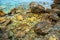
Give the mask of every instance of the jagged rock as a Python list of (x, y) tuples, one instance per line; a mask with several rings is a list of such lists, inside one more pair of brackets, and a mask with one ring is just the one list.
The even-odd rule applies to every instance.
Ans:
[(36, 13), (38, 13), (45, 12), (45, 8), (41, 5), (37, 3), (33, 2), (31, 2), (29, 6), (30, 6), (31, 12)]
[(60, 4), (60, 0), (54, 0), (55, 5), (56, 4)]
[(7, 18), (6, 23), (5, 21), (3, 25), (6, 26), (12, 23), (12, 20), (8, 19)]
[(1, 9), (0, 12), (0, 16), (4, 16), (5, 14)]
[(7, 14), (10, 15), (16, 14), (16, 10), (18, 9), (14, 8)]
[(0, 28), (0, 40), (9, 40), (8, 37), (8, 36), (5, 29)]
[(6, 20), (6, 18), (2, 17), (0, 17), (0, 23), (4, 23)]
[(60, 4), (52, 4), (51, 7), (53, 9), (59, 9), (60, 11)]
[(59, 20), (59, 16), (55, 13), (50, 13), (49, 17), (47, 18), (49, 19), (53, 22), (55, 23)]
[(57, 14), (55, 15), (60, 17), (60, 10), (58, 9), (46, 9), (46, 12), (54, 14)]
[(56, 13), (60, 18), (60, 10), (58, 10), (56, 11), (53, 12)]
[(50, 11), (51, 13), (55, 13), (56, 14), (60, 17), (60, 10), (58, 9), (51, 9)]
[(43, 21), (44, 22), (40, 22), (35, 25), (34, 31), (39, 35), (44, 35), (48, 34), (52, 27), (52, 26), (49, 22)]
[(55, 28), (57, 28), (57, 30), (60, 30), (60, 21), (58, 21), (54, 27)]

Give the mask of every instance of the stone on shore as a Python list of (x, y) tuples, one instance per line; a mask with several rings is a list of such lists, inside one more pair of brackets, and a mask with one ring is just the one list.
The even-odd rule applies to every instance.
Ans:
[(43, 21), (44, 22), (37, 23), (35, 26), (34, 31), (39, 35), (44, 35), (48, 34), (51, 29), (51, 25), (52, 26), (49, 22)]
[(35, 2), (31, 2), (30, 5), (29, 5), (32, 13), (40, 13), (45, 12), (45, 8), (41, 5)]

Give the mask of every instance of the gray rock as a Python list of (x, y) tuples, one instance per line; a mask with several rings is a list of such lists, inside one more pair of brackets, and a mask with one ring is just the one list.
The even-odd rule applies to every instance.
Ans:
[(44, 22), (40, 22), (35, 25), (34, 31), (39, 35), (44, 35), (48, 34), (52, 27), (52, 26), (49, 22), (43, 21)]
[(50, 19), (58, 21), (56, 20), (59, 20), (59, 18), (57, 14), (55, 13), (50, 13)]
[(48, 18), (51, 22), (52, 25), (54, 25), (58, 22), (59, 18), (59, 16), (55, 13), (50, 13), (49, 17)]
[(30, 6), (31, 12), (36, 13), (40, 13), (45, 11), (45, 8), (41, 5), (37, 3), (33, 2), (31, 2), (29, 6)]

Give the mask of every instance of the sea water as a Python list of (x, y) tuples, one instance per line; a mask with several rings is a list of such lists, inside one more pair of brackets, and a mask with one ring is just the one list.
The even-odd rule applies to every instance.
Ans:
[[(42, 5), (46, 8), (50, 8), (50, 6), (53, 2), (53, 0), (0, 0), (0, 10), (2, 10), (6, 13), (8, 13), (10, 10), (19, 6), (22, 5), (26, 8), (27, 8), (30, 2), (36, 2)], [(46, 4), (44, 4), (45, 1)]]

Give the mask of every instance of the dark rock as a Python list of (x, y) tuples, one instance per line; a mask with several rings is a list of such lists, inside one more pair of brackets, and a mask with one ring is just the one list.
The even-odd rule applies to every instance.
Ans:
[(44, 10), (47, 12), (45, 13), (49, 13), (53, 10), (49, 9)]
[(45, 8), (41, 5), (37, 3), (33, 2), (31, 2), (30, 5), (29, 5), (32, 13), (38, 13), (45, 12)]
[(46, 12), (53, 14), (60, 17), (60, 10), (58, 9), (46, 9)]
[(55, 5), (56, 4), (60, 4), (60, 0), (54, 0)]
[(53, 9), (59, 9), (60, 11), (60, 4), (52, 4), (51, 7)]
[(56, 11), (53, 12), (56, 13), (60, 18), (60, 10), (56, 10)]
[(3, 33), (0, 27), (0, 37), (1, 37)]
[(59, 28), (60, 31), (60, 21), (58, 21), (54, 27), (55, 29), (56, 27), (58, 31)]
[(8, 37), (6, 30), (5, 30), (2, 28), (0, 28), (0, 40), (9, 40)]
[(34, 31), (39, 35), (44, 35), (48, 34), (52, 27), (52, 26), (49, 22), (43, 21), (44, 22), (40, 22), (35, 25)]
[(16, 14), (16, 10), (18, 9), (14, 8), (7, 14), (10, 15)]
[(59, 16), (55, 13), (50, 13), (49, 17), (48, 17), (51, 21), (56, 23), (59, 19)]

